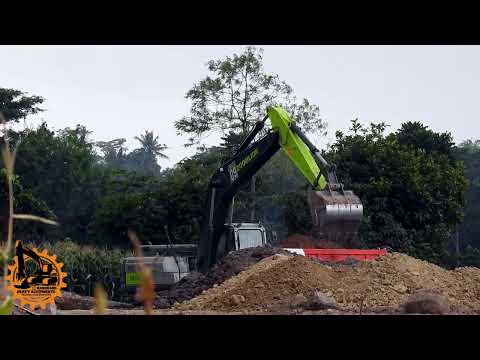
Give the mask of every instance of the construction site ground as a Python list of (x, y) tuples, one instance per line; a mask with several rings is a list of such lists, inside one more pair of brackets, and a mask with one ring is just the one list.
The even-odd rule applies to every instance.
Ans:
[[(169, 309), (159, 309), (153, 311), (152, 315), (358, 315), (358, 313), (338, 310), (333, 310), (305, 311), (301, 312), (289, 311), (281, 311), (265, 313), (266, 312), (249, 312), (245, 311), (241, 312), (229, 312), (207, 311), (185, 311)], [(103, 315), (145, 315), (145, 311), (142, 309), (108, 309)], [(93, 310), (57, 310), (57, 315), (95, 315), (95, 311)], [(379, 312), (377, 313), (363, 313), (363, 315), (387, 315), (387, 312)]]
[[(231, 253), (207, 274), (193, 274), (178, 283), (168, 291), (159, 293), (153, 315), (249, 315), (253, 314), (318, 315), (398, 314), (417, 313), (452, 314), (480, 314), (480, 268), (462, 268), (447, 270), (433, 264), (399, 253), (391, 253), (371, 261), (350, 260), (332, 263), (295, 255), (275, 248), (254, 248)], [(141, 306), (128, 309), (109, 309), (105, 314), (138, 315), (146, 313)], [(57, 315), (95, 314), (94, 309), (66, 310), (58, 308)]]

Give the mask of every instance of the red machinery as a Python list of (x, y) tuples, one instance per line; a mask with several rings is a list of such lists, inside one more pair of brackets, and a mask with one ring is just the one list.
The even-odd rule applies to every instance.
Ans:
[(373, 260), (380, 256), (387, 255), (387, 249), (316, 249), (312, 248), (296, 249), (287, 248), (286, 250), (305, 256), (310, 257), (317, 258), (321, 260), (328, 261), (342, 261), (348, 258), (351, 258), (362, 261), (367, 260)]

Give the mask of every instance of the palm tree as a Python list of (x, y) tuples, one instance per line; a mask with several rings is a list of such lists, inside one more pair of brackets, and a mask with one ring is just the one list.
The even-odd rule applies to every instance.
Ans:
[(145, 134), (139, 136), (135, 136), (135, 139), (139, 141), (142, 147), (137, 150), (140, 156), (141, 161), (140, 166), (153, 172), (159, 167), (157, 163), (157, 158), (161, 158), (165, 159), (169, 158), (163, 153), (168, 147), (164, 144), (160, 144), (158, 136), (154, 136), (153, 131), (145, 131)]

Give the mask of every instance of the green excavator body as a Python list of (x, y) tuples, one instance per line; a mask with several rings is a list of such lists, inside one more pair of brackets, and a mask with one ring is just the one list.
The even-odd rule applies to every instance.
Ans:
[[(308, 191), (307, 197), (312, 217), (312, 235), (317, 238), (324, 239), (344, 247), (352, 247), (363, 217), (363, 206), (360, 200), (352, 191), (344, 190), (343, 185), (338, 182), (335, 171), (335, 167), (330, 165), (320, 154), (318, 150), (296, 126), (295, 122), (282, 107), (269, 107), (267, 111), (273, 130), (278, 132), (280, 145), (288, 157), (304, 176), (312, 187)], [(323, 164), (323, 169), (328, 178), (328, 182), (318, 164)]]
[[(309, 149), (305, 143), (298, 135), (291, 130), (292, 120), (284, 109), (280, 107), (269, 107), (267, 111), (270, 120), (274, 131), (278, 131), (280, 144), (281, 147), (288, 157), (291, 160), (304, 176), (307, 181), (317, 190), (324, 190), (327, 184), (327, 182)], [(319, 173), (318, 185), (316, 182)]]

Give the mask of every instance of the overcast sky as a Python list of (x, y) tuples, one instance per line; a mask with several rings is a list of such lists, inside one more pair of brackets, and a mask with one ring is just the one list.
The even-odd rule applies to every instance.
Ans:
[[(92, 131), (94, 140), (108, 140), (121, 137), (127, 138), (129, 149), (137, 145), (134, 136), (152, 129), (170, 148), (166, 153), (171, 159), (159, 161), (163, 167), (170, 166), (195, 151), (183, 147), (187, 137), (177, 136), (173, 122), (189, 112), (189, 104), (184, 97), (188, 89), (207, 74), (205, 66), (207, 61), (242, 51), (242, 46), (100, 46), (0, 46), (0, 86), (22, 90), (45, 98), (44, 108), (48, 111), (29, 119), (29, 125), (38, 125), (42, 118), (56, 129), (82, 124)], [(480, 46), (299, 46), (264, 46), (264, 65), (267, 72), (276, 73), (293, 88), (299, 98), (304, 96), (319, 106), (322, 114), (329, 125), (327, 138), (315, 142), (324, 143), (333, 139), (335, 131), (348, 129), (351, 119), (356, 118), (365, 123), (385, 121), (395, 129), (404, 121), (420, 121), (437, 131), (450, 131), (456, 141), (480, 138), (480, 125), (477, 108), (480, 83)], [(206, 142), (211, 145), (219, 143), (214, 135)]]

